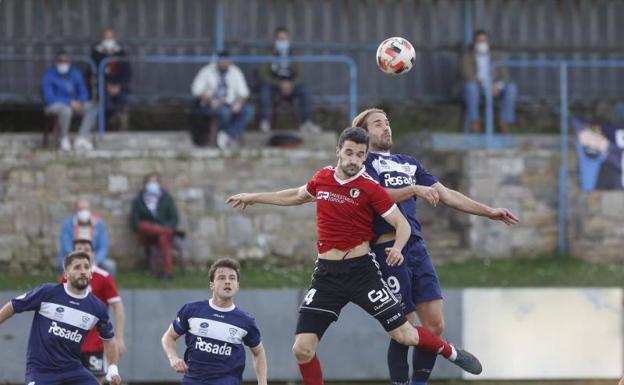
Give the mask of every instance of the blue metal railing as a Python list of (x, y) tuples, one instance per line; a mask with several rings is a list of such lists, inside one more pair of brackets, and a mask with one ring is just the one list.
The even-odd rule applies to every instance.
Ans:
[[(300, 56), (294, 56), (289, 59), (293, 62), (312, 63), (343, 63), (347, 65), (349, 70), (349, 109), (350, 121), (355, 117), (357, 108), (357, 66), (354, 60), (350, 56), (342, 55), (304, 55)], [(109, 62), (121, 60), (120, 58), (110, 57), (101, 61), (98, 70), (98, 94), (99, 104), (98, 125), (100, 136), (105, 132), (105, 67)], [(215, 60), (215, 56), (145, 56), (138, 59), (146, 63), (208, 63)], [(231, 56), (230, 60), (236, 63), (271, 63), (275, 61), (275, 56), (255, 56)], [(134, 60), (137, 58), (122, 58), (127, 61)]]
[[(501, 66), (527, 68), (553, 68), (559, 71), (560, 117), (560, 132), (561, 138), (560, 153), (561, 161), (558, 176), (558, 224), (559, 228), (558, 241), (558, 251), (561, 256), (568, 251), (567, 238), (567, 178), (569, 166), (568, 162), (569, 140), (568, 134), (569, 128), (568, 74), (570, 68), (624, 68), (624, 60), (503, 60), (492, 64), (491, 73), (493, 74), (496, 68)], [(485, 87), (486, 105), (486, 137), (491, 138), (493, 134), (493, 98), (490, 87)]]

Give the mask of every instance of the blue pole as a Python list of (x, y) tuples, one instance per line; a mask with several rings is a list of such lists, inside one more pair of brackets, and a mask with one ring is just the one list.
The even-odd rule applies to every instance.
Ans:
[(354, 119), (357, 113), (357, 66), (353, 60), (348, 62), (349, 67), (350, 79), (350, 88), (349, 86), (350, 94), (349, 98), (350, 102), (350, 122)]
[(97, 73), (98, 81), (98, 104), (99, 108), (98, 115), (98, 127), (99, 135), (103, 136), (105, 129), (105, 71), (105, 67), (110, 60), (108, 58), (104, 58), (100, 63)]
[(472, 0), (463, 0), (463, 15), (464, 37), (464, 45), (465, 47), (469, 46), (472, 40), (473, 26), (472, 4)]
[(223, 12), (224, 14), (223, 5), (223, 0), (216, 0), (215, 24), (215, 51), (218, 52), (223, 50), (224, 44), (223, 40), (224, 36), (223, 31)]
[(560, 110), (561, 154), (561, 159), (559, 175), (559, 203), (558, 207), (559, 217), (559, 225), (558, 254), (561, 256), (567, 253), (567, 186), (568, 164), (568, 77), (567, 73), (568, 65), (563, 60), (560, 64)]
[(492, 86), (490, 82), (487, 82), (484, 87), (484, 90), (486, 102), (486, 131), (485, 129), (486, 137), (486, 143), (487, 147), (490, 147), (492, 142), (494, 129), (493, 104)]

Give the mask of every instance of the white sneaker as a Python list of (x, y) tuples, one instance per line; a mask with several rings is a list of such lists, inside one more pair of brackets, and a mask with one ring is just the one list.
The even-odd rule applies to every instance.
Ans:
[(260, 121), (260, 131), (266, 133), (268, 133), (270, 130), (271, 132), (271, 126), (269, 121), (265, 119), (264, 119)]
[(72, 148), (71, 143), (68, 137), (66, 136), (61, 139), (60, 146), (61, 151), (71, 151)]
[(74, 143), (74, 146), (76, 150), (92, 150), (93, 148), (93, 144), (87, 139), (83, 137), (77, 137)]
[(228, 148), (229, 147), (230, 139), (229, 135), (226, 132), (222, 131), (218, 131), (217, 136), (217, 145), (220, 149), (224, 150)]
[(307, 121), (300, 125), (299, 130), (302, 131), (300, 132), (317, 134), (322, 132), (322, 131), (321, 127), (308, 120), (309, 121)]

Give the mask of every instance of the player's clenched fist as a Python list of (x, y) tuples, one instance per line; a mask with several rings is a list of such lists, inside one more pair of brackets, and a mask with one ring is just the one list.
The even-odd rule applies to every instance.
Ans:
[(176, 372), (181, 373), (185, 373), (188, 371), (188, 367), (184, 361), (180, 358), (179, 357), (175, 357), (170, 359), (170, 365)]

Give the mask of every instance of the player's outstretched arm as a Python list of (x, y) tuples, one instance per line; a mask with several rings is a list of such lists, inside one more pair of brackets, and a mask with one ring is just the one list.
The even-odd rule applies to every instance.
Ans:
[(170, 365), (176, 372), (181, 373), (185, 373), (188, 371), (188, 367), (184, 361), (180, 359), (177, 353), (176, 345), (176, 341), (180, 336), (174, 331), (172, 326), (170, 325), (166, 332), (163, 335), (161, 339), (161, 344), (164, 351), (166, 355), (169, 360)]
[(409, 224), (399, 209), (395, 208), (394, 210), (383, 218), (391, 225), (395, 228), (395, 241), (392, 247), (386, 249), (387, 259), (387, 264), (390, 266), (398, 265), (402, 264), (403, 260), (402, 250), (408, 240), (411, 233), (411, 229)]
[(476, 215), (483, 216), (491, 219), (501, 221), (508, 225), (513, 225), (518, 223), (519, 219), (509, 210), (505, 208), (492, 208), (474, 200), (457, 191), (445, 187), (445, 186), (438, 182), (432, 186), (438, 191), (441, 200), (445, 205), (466, 213)]
[(262, 342), (255, 347), (250, 348), (253, 356), (253, 363), (256, 374), (258, 385), (267, 385), (267, 364), (265, 351)]
[(120, 357), (124, 354), (126, 350), (124, 334), (125, 330), (125, 313), (124, 306), (122, 301), (118, 301), (110, 304), (114, 314), (115, 318), (115, 337), (116, 339), (118, 352)]
[(0, 324), (1, 324), (8, 319), (12, 317), (15, 313), (11, 302), (10, 301), (4, 305), (0, 310)]
[(314, 198), (306, 190), (305, 186), (300, 186), (302, 187), (288, 189), (275, 192), (245, 193), (237, 194), (229, 197), (225, 202), (235, 208), (239, 208), (244, 209), (248, 206), (258, 203), (282, 206), (289, 206), (300, 205), (306, 203), (313, 202)]
[(411, 198), (414, 196), (426, 200), (430, 205), (435, 207), (439, 201), (439, 195), (438, 191), (434, 188), (426, 186), (418, 185), (412, 185), (407, 187), (397, 188), (389, 188), (385, 189), (388, 194), (394, 202), (399, 203)]
[(105, 356), (108, 363), (107, 373), (105, 379), (112, 385), (117, 385), (121, 384), (121, 378), (118, 370), (117, 363), (119, 358), (118, 349), (115, 337), (107, 340), (103, 340), (104, 350)]

